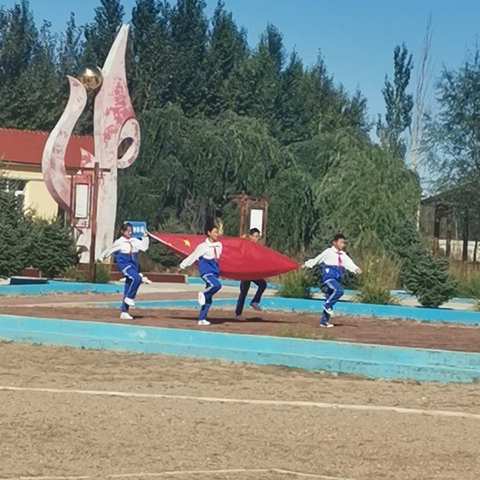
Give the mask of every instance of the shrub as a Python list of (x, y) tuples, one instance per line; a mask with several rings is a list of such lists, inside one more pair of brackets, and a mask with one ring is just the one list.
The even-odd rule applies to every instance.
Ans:
[(105, 264), (101, 263), (96, 263), (96, 268), (95, 283), (109, 283), (111, 276), (111, 272), (110, 265)]
[(13, 192), (8, 192), (0, 191), (0, 276), (7, 277), (17, 274), (30, 265), (31, 254), (35, 249), (35, 237), (30, 217), (24, 214), (20, 197), (16, 197)]
[(448, 271), (448, 262), (444, 259), (437, 258), (427, 253), (421, 253), (411, 257), (405, 261), (403, 280), (406, 288), (412, 292), (423, 306), (433, 307), (437, 307), (446, 302), (455, 295), (456, 284), (451, 278)]
[(360, 277), (359, 286), (360, 292), (356, 299), (362, 303), (385, 304), (395, 303), (395, 299), (391, 296), (391, 290), (398, 287), (400, 272), (400, 263), (394, 259), (388, 257), (384, 254), (379, 255), (371, 254), (367, 254), (361, 259), (361, 263), (363, 272)]
[(87, 280), (87, 273), (78, 269), (77, 267), (70, 267), (64, 272), (63, 277), (66, 279), (78, 282), (86, 282)]
[(280, 288), (278, 292), (279, 296), (290, 298), (311, 298), (311, 292), (312, 280), (308, 273), (302, 269), (298, 271), (290, 272), (280, 278)]
[(30, 266), (40, 269), (43, 275), (52, 278), (63, 273), (69, 268), (76, 264), (78, 260), (75, 243), (71, 229), (58, 222), (50, 222), (43, 220), (34, 220), (32, 223), (33, 232), (35, 239), (35, 247), (31, 250)]
[[(163, 245), (159, 243), (154, 243), (145, 254), (145, 258), (142, 263), (142, 267), (150, 262), (144, 260), (148, 259), (154, 263), (154, 268), (162, 267), (165, 269), (176, 267), (178, 267), (180, 261), (180, 257)], [(151, 270), (148, 267), (147, 270)]]
[(449, 270), (451, 276), (456, 280), (457, 284), (456, 295), (462, 297), (474, 298), (475, 299), (480, 300), (480, 272), (476, 264), (461, 262), (451, 262)]

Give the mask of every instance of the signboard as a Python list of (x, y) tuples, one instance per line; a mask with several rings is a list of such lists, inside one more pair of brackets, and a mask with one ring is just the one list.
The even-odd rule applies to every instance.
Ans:
[(128, 223), (132, 225), (133, 231), (133, 236), (140, 239), (144, 236), (147, 229), (147, 223), (143, 221), (128, 221), (124, 223)]
[(263, 233), (263, 229), (264, 211), (263, 209), (251, 209), (250, 212), (250, 229), (256, 228), (262, 233)]
[(89, 185), (85, 184), (77, 183), (75, 186), (75, 195), (74, 204), (75, 206), (74, 215), (76, 219), (88, 219), (89, 213)]

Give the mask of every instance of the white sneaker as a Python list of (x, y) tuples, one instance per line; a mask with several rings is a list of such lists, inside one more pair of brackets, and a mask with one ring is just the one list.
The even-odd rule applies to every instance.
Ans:
[(204, 326), (208, 326), (212, 324), (207, 320), (199, 320), (198, 323), (198, 325)]
[(257, 311), (262, 311), (262, 309), (259, 303), (251, 303), (251, 308)]
[(142, 283), (147, 284), (151, 284), (153, 283), (148, 277), (144, 276), (142, 276)]
[(236, 321), (243, 321), (244, 319), (245, 318), (241, 315), (236, 315)]
[(320, 323), (320, 327), (323, 328), (333, 328), (334, 326), (334, 324), (330, 323)]
[(126, 297), (124, 300), (124, 301), (128, 306), (133, 307), (135, 306), (135, 301), (133, 299)]
[(325, 313), (330, 316), (334, 316), (334, 312), (332, 308), (324, 308)]
[(203, 292), (199, 292), (198, 295), (198, 303), (200, 306), (204, 306), (206, 302), (205, 296)]
[(133, 320), (134, 318), (127, 312), (122, 312), (120, 316), (120, 319), (123, 320)]

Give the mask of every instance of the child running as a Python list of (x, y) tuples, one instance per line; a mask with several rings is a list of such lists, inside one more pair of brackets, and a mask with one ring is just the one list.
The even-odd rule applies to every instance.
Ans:
[(100, 255), (100, 260), (103, 261), (112, 255), (119, 271), (125, 276), (125, 286), (120, 318), (123, 320), (134, 320), (129, 311), (129, 307), (134, 307), (136, 294), (139, 288), (142, 283), (151, 283), (149, 279), (141, 274), (138, 259), (138, 255), (140, 251), (145, 252), (149, 246), (149, 238), (146, 232), (141, 240), (137, 238), (133, 237), (133, 226), (129, 223), (124, 223), (120, 230), (121, 236), (113, 243), (112, 247), (108, 249)]
[(219, 277), (220, 275), (219, 260), (221, 256), (223, 247), (219, 239), (220, 235), (218, 227), (210, 224), (205, 230), (207, 237), (204, 242), (198, 245), (191, 255), (190, 255), (181, 262), (180, 268), (185, 269), (197, 262), (200, 275), (206, 286), (204, 292), (199, 292), (198, 299), (200, 310), (198, 324), (204, 326), (211, 325), (207, 319), (208, 313), (213, 301), (213, 297), (222, 287)]
[[(238, 298), (236, 309), (236, 320), (242, 320), (242, 315), (246, 298), (250, 289), (251, 281), (257, 285), (257, 290), (254, 297), (251, 302), (250, 305), (254, 310), (261, 311), (260, 303), (261, 303), (262, 296), (267, 287), (267, 282), (263, 279), (253, 280), (241, 281), (240, 286), (240, 294)], [(252, 228), (249, 232), (247, 239), (255, 243), (257, 243), (261, 238), (261, 231), (257, 228)]]
[(322, 273), (322, 289), (326, 294), (326, 298), (320, 323), (321, 327), (327, 328), (334, 327), (333, 323), (330, 323), (330, 319), (333, 315), (333, 307), (339, 300), (343, 296), (344, 292), (342, 285), (342, 280), (346, 270), (356, 274), (360, 274), (361, 270), (345, 252), (346, 244), (346, 237), (342, 234), (336, 234), (332, 242), (332, 246), (313, 259), (306, 261), (304, 266), (310, 269), (319, 264), (323, 266)]

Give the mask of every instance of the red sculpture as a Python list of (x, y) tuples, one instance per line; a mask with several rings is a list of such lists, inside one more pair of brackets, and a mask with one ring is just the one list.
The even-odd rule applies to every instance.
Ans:
[[(267, 278), (288, 272), (299, 268), (298, 263), (283, 255), (269, 248), (242, 238), (223, 236), (221, 240), (223, 247), (223, 253), (220, 260), (221, 277), (237, 280), (251, 280)], [(185, 256), (191, 254), (198, 244), (204, 241), (205, 237), (201, 235), (188, 235), (157, 232), (149, 235), (174, 251)]]

